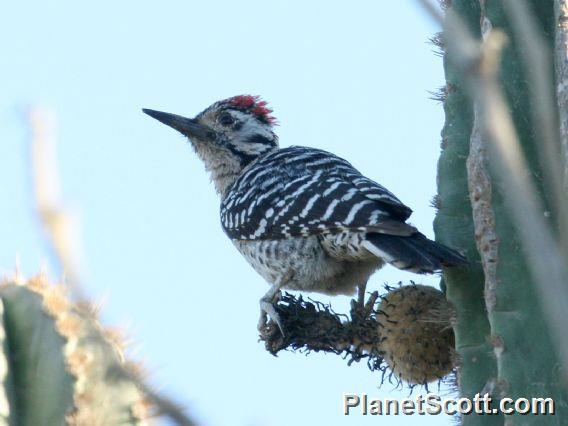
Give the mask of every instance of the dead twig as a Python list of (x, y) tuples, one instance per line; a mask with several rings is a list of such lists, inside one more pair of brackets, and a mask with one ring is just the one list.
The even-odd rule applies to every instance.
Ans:
[[(78, 234), (78, 227), (72, 215), (63, 206), (59, 181), (56, 164), (54, 124), (54, 116), (49, 111), (32, 108), (28, 114), (28, 120), (31, 132), (31, 141), (30, 145), (33, 177), (33, 186), (37, 211), (46, 232), (47, 240), (53, 249), (56, 258), (65, 274), (66, 282), (72, 290), (74, 297), (80, 301), (87, 300), (86, 293), (81, 283), (82, 260)], [(120, 375), (132, 381), (149, 400), (155, 405), (159, 414), (167, 417), (177, 424), (183, 426), (194, 426), (195, 424), (183, 411), (178, 404), (174, 402), (168, 397), (154, 390), (137, 375), (127, 370), (123, 365), (116, 363), (114, 370)]]

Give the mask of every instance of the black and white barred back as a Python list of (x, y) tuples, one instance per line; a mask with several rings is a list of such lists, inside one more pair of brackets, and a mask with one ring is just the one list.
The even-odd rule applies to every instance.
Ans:
[(278, 149), (262, 156), (247, 166), (229, 189), (221, 204), (221, 223), (226, 234), (234, 241), (246, 242), (291, 239), (319, 236), (329, 256), (350, 260), (366, 258), (362, 252), (400, 268), (422, 273), (430, 273), (440, 270), (442, 266), (452, 266), (466, 264), (466, 259), (455, 251), (428, 239), (406, 222), (412, 211), (387, 189), (358, 172), (349, 162), (323, 150), (297, 146)]

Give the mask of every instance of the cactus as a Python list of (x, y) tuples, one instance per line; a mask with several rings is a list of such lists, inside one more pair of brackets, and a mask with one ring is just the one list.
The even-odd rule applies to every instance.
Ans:
[[(556, 416), (544, 418), (537, 416), (509, 417), (506, 424), (561, 424), (568, 413), (568, 399), (560, 363), (529, 266), (530, 259), (523, 250), (523, 242), (505, 200), (508, 189), (487, 160), (486, 143), (478, 125), (475, 103), (467, 93), (465, 78), (446, 53), (444, 63), (447, 89), (444, 104), (446, 120), (442, 135), (442, 150), (438, 166), (438, 210), (435, 222), (436, 238), (441, 242), (465, 251), (472, 264), (467, 270), (449, 270), (443, 275), (448, 298), (456, 307), (457, 323), (455, 327), (456, 349), (460, 357), (459, 384), (461, 396), (472, 398), (475, 394), (489, 392), (495, 400), (505, 396), (513, 398), (550, 397), (555, 399)], [(452, 0), (448, 5), (465, 23), (476, 37), (481, 38), (489, 28), (498, 28), (507, 35), (508, 44), (503, 51), (500, 80), (525, 155), (542, 204), (549, 206), (553, 197), (543, 179), (547, 172), (541, 168), (537, 151), (540, 143), (539, 125), (532, 114), (535, 108), (534, 93), (517, 30), (510, 16), (511, 2), (494, 0)], [(527, 2), (538, 33), (550, 49), (547, 53), (551, 62), (554, 43), (554, 2), (550, 0), (532, 0)], [(504, 416), (470, 416), (463, 416), (463, 424), (479, 425), (504, 424)], [(559, 218), (550, 215), (549, 226), (554, 227)]]
[(119, 371), (128, 367), (124, 359), (121, 346), (115, 334), (105, 329), (97, 322), (95, 311), (86, 304), (71, 304), (63, 287), (48, 284), (45, 277), (39, 276), (24, 282), (19, 280), (7, 281), (0, 284), (0, 298), (2, 349), (0, 364), (0, 424), (7, 425), (123, 425), (148, 425), (149, 404), (135, 383)]

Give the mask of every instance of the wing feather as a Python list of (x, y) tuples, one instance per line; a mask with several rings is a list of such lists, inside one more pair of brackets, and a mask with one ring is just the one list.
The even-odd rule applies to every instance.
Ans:
[(412, 211), (384, 187), (362, 175), (348, 162), (325, 151), (302, 147), (290, 147), (272, 153), (251, 164), (233, 185), (221, 205), (221, 220), (224, 231), (233, 239), (245, 240), (274, 239), (333, 233), (347, 230), (384, 233), (392, 235), (410, 235), (416, 232), (415, 228), (405, 223)]

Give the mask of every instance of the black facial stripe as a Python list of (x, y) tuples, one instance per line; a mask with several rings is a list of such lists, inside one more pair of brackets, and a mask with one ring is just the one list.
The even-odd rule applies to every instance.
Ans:
[(276, 146), (275, 140), (259, 134), (256, 134), (249, 136), (246, 141), (246, 143), (255, 143), (264, 145), (270, 147), (272, 147)]
[(259, 156), (267, 152), (272, 148), (276, 146), (276, 140), (267, 137), (259, 134), (255, 134), (248, 137), (243, 143), (243, 145), (256, 145), (261, 151), (257, 154), (251, 154), (244, 152), (240, 150), (235, 146), (230, 143), (227, 143), (227, 148), (240, 159), (241, 164), (244, 166), (254, 160)]
[(244, 166), (246, 165), (258, 157), (258, 155), (250, 155), (236, 149), (232, 144), (228, 144), (227, 146), (231, 152), (237, 156), (240, 160), (241, 164)]

